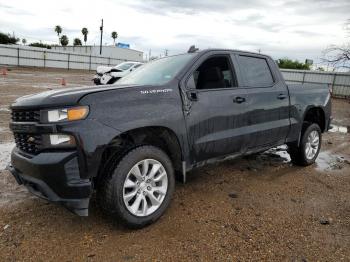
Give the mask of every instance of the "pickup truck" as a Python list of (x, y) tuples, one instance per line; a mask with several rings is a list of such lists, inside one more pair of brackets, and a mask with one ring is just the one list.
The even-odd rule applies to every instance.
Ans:
[(14, 135), (16, 145), (11, 154), (11, 163), (8, 168), (19, 183), (24, 185), (34, 194), (45, 199), (62, 204), (80, 216), (87, 216), (91, 195), (95, 192), (99, 204), (103, 210), (129, 227), (140, 228), (155, 221), (164, 213), (170, 202), (175, 186), (175, 174), (185, 181), (188, 172), (197, 167), (225, 159), (264, 151), (286, 143), (293, 163), (304, 166), (314, 163), (320, 150), (322, 133), (329, 130), (331, 115), (331, 96), (327, 87), (320, 85), (287, 85), (273, 59), (265, 55), (234, 50), (208, 49), (163, 58), (149, 62), (112, 85), (101, 87), (87, 87), (53, 90), (20, 98), (11, 105), (12, 115), (10, 127)]

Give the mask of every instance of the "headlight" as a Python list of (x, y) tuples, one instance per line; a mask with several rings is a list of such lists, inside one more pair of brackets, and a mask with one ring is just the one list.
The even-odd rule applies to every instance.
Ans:
[(88, 106), (81, 106), (79, 107), (74, 107), (70, 108), (60, 109), (51, 110), (47, 111), (47, 118), (47, 122), (55, 122), (70, 121), (81, 120), (86, 118), (89, 112), (89, 110)]

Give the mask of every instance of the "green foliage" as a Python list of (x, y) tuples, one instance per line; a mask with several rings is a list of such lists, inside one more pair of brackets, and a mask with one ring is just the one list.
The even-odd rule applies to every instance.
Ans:
[(9, 34), (5, 34), (0, 32), (0, 44), (16, 44), (19, 40), (19, 38), (14, 37)]
[(62, 27), (58, 25), (55, 26), (55, 31), (57, 34), (58, 37), (62, 32)]
[(278, 64), (279, 68), (290, 69), (308, 70), (310, 70), (310, 65), (308, 64), (302, 63), (296, 60), (293, 61), (293, 60), (287, 58), (283, 58), (278, 60)]
[(67, 36), (66, 35), (62, 35), (60, 39), (60, 42), (62, 46), (67, 46), (69, 42), (69, 40)]
[(114, 30), (111, 34), (111, 36), (113, 39), (113, 40), (115, 44), (115, 39), (118, 37), (118, 33), (115, 31)]
[(33, 42), (35, 43), (30, 43), (29, 46), (36, 47), (44, 48), (51, 49), (51, 46), (50, 45), (37, 42)]
[(57, 34), (59, 42), (60, 44), (60, 37), (59, 36), (62, 32), (62, 27), (58, 25), (56, 25), (54, 30)]
[(88, 33), (88, 29), (84, 27), (83, 29), (82, 27), (82, 31), (81, 31), (84, 37), (84, 40), (86, 46), (87, 37)]
[(80, 39), (79, 38), (75, 38), (73, 44), (75, 46), (82, 46), (82, 43)]
[(22, 40), (22, 44), (24, 45), (28, 42), (27, 41), (24, 37)]

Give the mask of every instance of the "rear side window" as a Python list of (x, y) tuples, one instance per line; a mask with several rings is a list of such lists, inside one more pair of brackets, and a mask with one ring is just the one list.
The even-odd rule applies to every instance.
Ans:
[(265, 87), (272, 86), (274, 82), (270, 69), (265, 58), (260, 58), (247, 56), (243, 56), (239, 55), (238, 57), (239, 63), (241, 70), (245, 77), (247, 86), (252, 87)]

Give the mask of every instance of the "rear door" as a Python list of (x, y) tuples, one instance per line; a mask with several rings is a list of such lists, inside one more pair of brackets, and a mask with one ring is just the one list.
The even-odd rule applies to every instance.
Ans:
[(248, 124), (246, 115), (248, 111), (246, 104), (246, 92), (244, 88), (239, 88), (237, 82), (237, 74), (229, 52), (212, 55), (208, 54), (201, 57), (192, 68), (187, 78), (185, 86), (186, 97), (189, 101), (189, 105), (185, 111), (185, 119), (187, 127), (187, 134), (193, 162), (199, 162), (213, 158), (233, 154), (239, 154), (243, 152), (245, 148), (244, 134), (245, 128)]
[(246, 54), (236, 54), (237, 59), (241, 73), (244, 79), (244, 87), (247, 93), (247, 105), (249, 108), (249, 141), (247, 145), (248, 151), (284, 143), (290, 127), (289, 112), (289, 96), (287, 88), (283, 80), (270, 69), (276, 67), (273, 61), (267, 57), (263, 56)]

